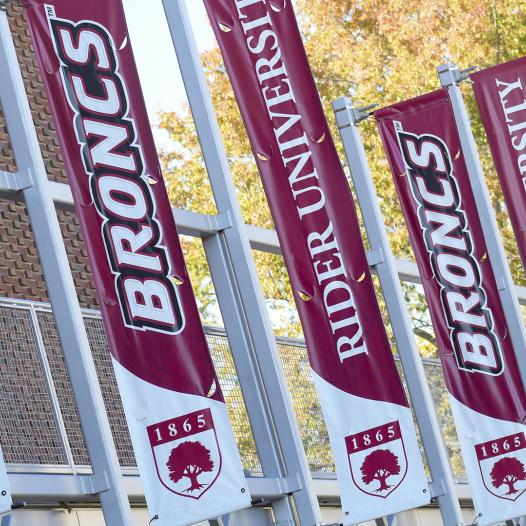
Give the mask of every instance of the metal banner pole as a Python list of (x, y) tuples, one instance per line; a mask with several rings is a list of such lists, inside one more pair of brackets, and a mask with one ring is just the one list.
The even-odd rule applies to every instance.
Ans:
[(0, 447), (0, 515), (12, 510), (12, 504), (13, 506), (11, 491), (8, 478), (5, 464), (2, 450)]
[(368, 114), (364, 111), (353, 107), (350, 98), (344, 97), (332, 103), (346, 156), (370, 245), (369, 263), (377, 272), (407, 383), (414, 411), (416, 415), (432, 478), (431, 488), (431, 497), (437, 497), (444, 524), (448, 526), (461, 525), (463, 520), (455, 489), (445, 448), (422, 364), (415, 341), (409, 317), (403, 300), (404, 296), (396, 271), (394, 259), (388, 242), (375, 188), (372, 182), (365, 152), (358, 127), (359, 122)]
[[(284, 498), (272, 504), (278, 524), (295, 524), (295, 512), (301, 526), (313, 526), (321, 522), (321, 516), (304, 451), (294, 415), (275, 341), (256, 271), (220, 134), (216, 117), (203, 73), (199, 55), (183, 0), (163, 0), (164, 7), (185, 85), (218, 210), (225, 220), (220, 234), (204, 240), (206, 251), (237, 368), (265, 477), (284, 478)], [(288, 498), (287, 493), (293, 493), (295, 510)]]
[(132, 522), (130, 506), (122, 482), (122, 476), (91, 353), (58, 221), (52, 200), (47, 191), (48, 181), (25, 89), (5, 11), (0, 10), (0, 68), (2, 75), (0, 86), (0, 99), (17, 165), (18, 188), (22, 190), (35, 239), (63, 351), (76, 401), (94, 475), (84, 478), (86, 495), (93, 494), (99, 495), (107, 526), (131, 526)]
[(483, 232), (487, 247), (488, 254), (495, 276), (505, 316), (523, 384), (526, 388), (526, 334), (517, 298), (514, 290), (514, 286), (494, 214), (488, 190), (484, 178), (483, 171), (459, 84), (468, 78), (472, 68), (463, 71), (459, 70), (457, 65), (449, 63), (437, 68), (438, 74), (442, 87), (447, 88), (450, 98), (465, 160), (473, 193), (477, 196), (476, 203), (477, 209), (481, 222), (484, 226)]

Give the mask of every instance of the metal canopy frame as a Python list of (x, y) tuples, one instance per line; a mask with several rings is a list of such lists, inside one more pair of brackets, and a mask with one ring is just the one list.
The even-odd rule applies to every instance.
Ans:
[[(218, 230), (219, 216), (199, 213), (174, 207), (172, 209), (179, 234), (188, 236), (204, 238), (214, 235)], [(276, 231), (244, 223), (242, 227), (252, 249), (274, 254), (281, 255), (281, 250)], [(47, 181), (47, 191), (54, 202), (56, 207), (62, 209), (73, 210), (73, 198), (68, 184), (51, 181)], [(417, 284), (422, 282), (420, 274), (416, 263), (412, 261), (394, 258), (394, 268), (401, 281)], [(14, 200), (23, 199), (19, 192), (9, 189), (2, 183), (1, 174), (7, 172), (0, 172), (0, 197), (6, 197)], [(520, 305), (526, 305), (526, 287), (513, 284), (512, 288)]]
[[(322, 523), (318, 500), (328, 497), (337, 501), (337, 482), (331, 477), (312, 480), (297, 427), (270, 323), (251, 254), (251, 249), (281, 254), (275, 231), (244, 224), (236, 197), (219, 131), (183, 0), (163, 0), (167, 17), (200, 140), (218, 211), (217, 215), (207, 215), (179, 209), (173, 209), (179, 233), (202, 238), (245, 399), (264, 477), (246, 477), (252, 496), (270, 500), (277, 526), (314, 526)], [(137, 473), (120, 469), (101, 394), (54, 206), (61, 208), (73, 208), (72, 192), (67, 184), (48, 181), (5, 11), (0, 10), (0, 67), (4, 75), (0, 86), (0, 98), (16, 160), (18, 173), (0, 172), (0, 197), (25, 201), (30, 218), (69, 374), (71, 379), (94, 475), (82, 471), (65, 473), (55, 467), (41, 468), (30, 474), (14, 467), (10, 476), (14, 493), (44, 500), (59, 493), (65, 500), (100, 499), (107, 524), (113, 526), (131, 526), (132, 522), (128, 499), (142, 501), (144, 495)], [(396, 272), (402, 280), (418, 283), (420, 279), (415, 263), (397, 260), (390, 266), (391, 278)], [(445, 474), (431, 490), (440, 499), (446, 493), (453, 494), (451, 481)], [(253, 510), (254, 524), (265, 524), (261, 514), (256, 508), (242, 512), (244, 517)], [(468, 488), (457, 486), (455, 495), (469, 499)], [(526, 288), (516, 287), (519, 300), (526, 305)], [(369, 258), (374, 270), (378, 263), (374, 246)], [(46, 356), (40, 356), (47, 375)], [(423, 391), (424, 406), (430, 402)], [(454, 509), (449, 516), (457, 516)]]

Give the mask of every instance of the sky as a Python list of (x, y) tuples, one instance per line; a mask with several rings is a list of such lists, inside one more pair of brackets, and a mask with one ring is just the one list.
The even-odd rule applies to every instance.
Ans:
[[(153, 123), (157, 122), (156, 114), (161, 110), (168, 111), (180, 109), (186, 101), (186, 97), (182, 80), (179, 71), (176, 57), (161, 0), (123, 0), (128, 27), (150, 120)], [(184, 0), (186, 4), (196, 41), (200, 51), (214, 47), (216, 42), (201, 0)], [(156, 133), (156, 141), (161, 137)]]

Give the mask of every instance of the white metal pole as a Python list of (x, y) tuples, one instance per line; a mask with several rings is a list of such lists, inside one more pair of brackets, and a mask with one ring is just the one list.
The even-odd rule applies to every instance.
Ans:
[[(254, 263), (241, 212), (237, 199), (213, 106), (207, 86), (184, 0), (163, 0), (164, 7), (210, 180), (219, 213), (225, 215), (230, 222), (219, 235), (204, 241), (217, 293), (244, 393), (258, 451), (265, 476), (285, 478), (284, 498), (272, 505), (278, 523), (295, 524), (295, 511), (301, 526), (313, 526), (321, 522), (321, 515), (290, 399), (276, 345)], [(295, 510), (290, 505), (286, 496), (286, 486), (292, 482)]]
[(353, 107), (349, 98), (345, 97), (333, 102), (334, 109), (346, 156), (370, 245), (369, 263), (376, 270), (382, 290), (415, 414), (417, 419), (432, 478), (431, 489), (431, 497), (437, 497), (444, 525), (455, 526), (462, 524), (462, 516), (454, 485), (446, 452), (431, 396), (405, 304), (403, 300), (404, 296), (396, 271), (395, 264), (386, 233), (375, 188), (372, 181), (361, 136), (357, 125), (362, 117), (359, 110)]
[(4, 459), (2, 450), (0, 447), (0, 514), (3, 514), (11, 510), (13, 505), (11, 491)]
[(449, 63), (437, 68), (441, 85), (447, 89), (451, 102), (463, 153), (468, 172), (469, 180), (474, 194), (478, 213), (481, 221), (489, 258), (494, 272), (499, 294), (523, 384), (526, 388), (526, 333), (512, 279), (485, 180), (476, 145), (459, 85), (462, 81), (467, 79), (467, 72), (459, 70), (457, 65)]
[(25, 89), (5, 11), (0, 10), (0, 99), (17, 165), (17, 176), (25, 177), (26, 187), (22, 190), (35, 239), (63, 351), (77, 405), (94, 475), (89, 481), (86, 493), (99, 494), (107, 526), (132, 526), (131, 512), (127, 496), (123, 488), (121, 472), (94, 365), (55, 209), (51, 198), (47, 191), (48, 181)]

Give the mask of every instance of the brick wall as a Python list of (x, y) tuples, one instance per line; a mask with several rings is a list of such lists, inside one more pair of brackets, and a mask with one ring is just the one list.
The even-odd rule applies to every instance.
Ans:
[[(48, 301), (46, 290), (30, 224), (23, 203), (0, 198), (0, 281), (0, 296), (39, 301)], [(48, 178), (53, 181), (68, 182), (46, 95), (42, 82), (21, 5), (11, 5), (8, 9), (8, 17), (37, 133), (39, 140)], [(93, 287), (82, 235), (74, 213), (70, 211), (58, 210), (58, 215), (79, 300), (83, 307), (97, 308), (97, 301)], [(10, 146), (5, 121), (0, 107), (0, 169), (14, 171), (16, 166)]]

